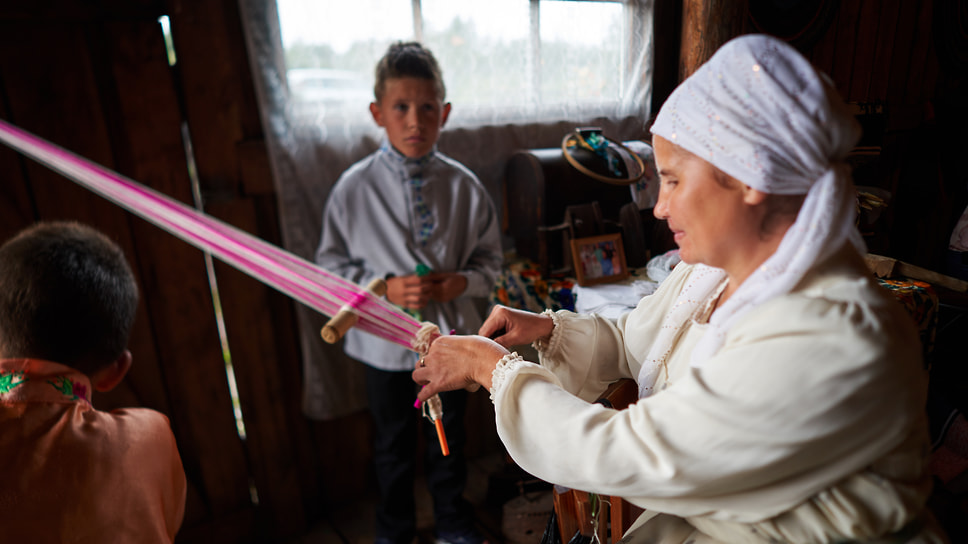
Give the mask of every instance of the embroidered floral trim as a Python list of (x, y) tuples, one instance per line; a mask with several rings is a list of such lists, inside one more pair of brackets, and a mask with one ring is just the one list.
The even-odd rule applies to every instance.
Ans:
[(25, 375), (24, 371), (16, 371), (9, 373), (0, 373), (0, 394), (8, 393), (29, 380)]
[(490, 392), (490, 399), (494, 404), (495, 398), (495, 393), (503, 384), (506, 380), (507, 376), (522, 366), (526, 361), (516, 352), (511, 352), (500, 359), (496, 366), (492, 372), (492, 376)]
[(88, 393), (87, 386), (81, 383), (75, 382), (64, 376), (59, 376), (52, 380), (48, 380), (48, 383), (56, 390), (71, 400), (83, 400), (88, 401)]
[(559, 333), (560, 329), (561, 319), (557, 312), (551, 309), (547, 309), (540, 314), (551, 317), (553, 322), (553, 329), (547, 340), (539, 339), (535, 340), (532, 345), (537, 351), (545, 353), (551, 353), (557, 350), (560, 340), (561, 335)]
[(80, 401), (90, 404), (92, 391), (89, 378), (80, 372), (60, 364), (45, 360), (18, 358), (18, 359), (0, 359), (0, 401), (5, 403), (38, 402), (73, 403)]

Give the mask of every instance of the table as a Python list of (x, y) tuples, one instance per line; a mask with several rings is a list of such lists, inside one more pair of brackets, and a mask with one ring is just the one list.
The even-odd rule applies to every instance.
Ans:
[[(513, 259), (505, 266), (489, 298), (491, 303), (539, 313), (547, 309), (576, 311), (576, 279), (571, 277), (543, 277), (540, 265), (528, 259)], [(936, 290), (927, 282), (905, 278), (886, 279), (875, 278), (879, 285), (890, 291), (898, 301), (904, 305), (917, 324), (925, 356), (933, 349), (938, 322), (939, 299)], [(629, 281), (649, 278), (645, 268), (631, 270)]]
[(543, 278), (539, 264), (527, 259), (520, 259), (509, 262), (502, 271), (490, 296), (492, 303), (540, 313), (546, 309), (575, 311), (575, 296), (573, 291), (576, 283), (574, 278)]

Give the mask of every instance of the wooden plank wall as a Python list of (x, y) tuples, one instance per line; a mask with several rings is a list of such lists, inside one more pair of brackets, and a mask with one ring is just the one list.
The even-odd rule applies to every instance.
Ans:
[[(125, 248), (143, 293), (131, 342), (136, 361), (128, 378), (113, 392), (95, 397), (97, 407), (148, 406), (170, 416), (190, 483), (186, 518), (178, 542), (264, 542), (302, 533), (313, 514), (306, 511), (319, 495), (315, 456), (310, 426), (299, 412), (299, 358), (290, 300), (226, 265), (216, 264), (215, 269), (247, 433), (243, 441), (237, 430), (203, 253), (40, 165), (4, 148), (0, 149), (0, 237), (5, 238), (36, 220), (72, 219), (89, 223), (105, 231)], [(0, 6), (0, 117), (72, 151), (191, 205), (193, 200), (181, 129), (184, 120), (190, 129), (207, 212), (273, 243), (279, 240), (273, 189), (236, 2), (232, 0), (205, 2), (110, 0), (80, 3), (63, 0), (37, 3), (26, 0)], [(179, 62), (170, 68), (158, 17), (169, 15)]]
[[(844, 0), (841, 4), (827, 32), (811, 51), (811, 58), (818, 67), (831, 75), (838, 90), (849, 102), (874, 105), (883, 109), (882, 117), (866, 127), (865, 142), (881, 146), (881, 154), (876, 160), (856, 169), (857, 184), (877, 186), (889, 190), (894, 197), (883, 218), (885, 239), (872, 241), (873, 250), (933, 270), (944, 272), (948, 240), (955, 223), (968, 201), (967, 178), (962, 168), (955, 169), (945, 154), (954, 150), (953, 143), (964, 139), (965, 110), (948, 109), (952, 103), (965, 100), (951, 95), (950, 83), (965, 79), (965, 69), (941, 65), (935, 46), (939, 39), (937, 6), (946, 5), (929, 0), (910, 1), (892, 0)], [(951, 0), (952, 7), (961, 0)]]
[[(186, 118), (191, 129), (199, 176), (210, 199), (209, 213), (269, 241), (280, 244), (273, 187), (236, 0), (204, 2), (174, 0), (169, 3), (176, 52), (180, 50)], [(221, 264), (216, 269), (226, 318), (225, 322), (245, 418), (250, 469), (266, 526), (261, 530), (277, 536), (300, 534), (307, 522), (303, 498), (315, 497), (315, 459), (309, 449), (308, 425), (300, 412), (298, 342), (291, 302), (255, 280)]]

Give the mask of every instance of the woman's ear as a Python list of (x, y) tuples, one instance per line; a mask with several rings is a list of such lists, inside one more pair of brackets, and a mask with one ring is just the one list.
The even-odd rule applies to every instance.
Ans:
[(124, 350), (120, 357), (110, 364), (94, 373), (91, 377), (91, 382), (94, 389), (100, 392), (105, 392), (109, 391), (118, 385), (123, 379), (131, 367), (133, 356), (129, 350)]
[(744, 184), (743, 188), (744, 194), (743, 198), (745, 203), (756, 206), (763, 203), (767, 198), (767, 193), (763, 192)]

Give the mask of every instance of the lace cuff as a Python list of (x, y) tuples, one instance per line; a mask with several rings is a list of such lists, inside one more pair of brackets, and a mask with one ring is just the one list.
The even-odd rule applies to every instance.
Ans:
[(512, 352), (501, 358), (492, 372), (492, 378), (490, 392), (490, 399), (493, 404), (495, 400), (495, 392), (502, 386), (506, 379), (507, 375), (511, 373), (523, 365), (526, 361), (516, 352)]
[(532, 344), (533, 348), (540, 352), (552, 352), (557, 349), (560, 342), (560, 334), (557, 333), (560, 331), (560, 316), (553, 310), (547, 309), (540, 315), (549, 316), (553, 319), (553, 329), (547, 341), (540, 339), (535, 340)]

